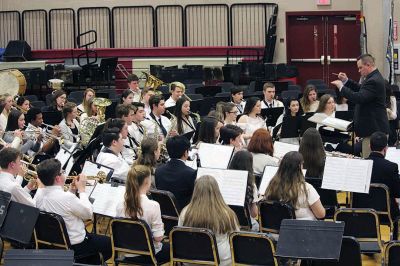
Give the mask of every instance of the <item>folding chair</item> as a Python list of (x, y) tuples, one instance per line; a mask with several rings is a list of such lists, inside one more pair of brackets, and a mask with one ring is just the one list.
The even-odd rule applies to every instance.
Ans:
[[(151, 230), (145, 221), (141, 220), (117, 219), (113, 219), (111, 222), (111, 236), (113, 252), (113, 260), (116, 266), (121, 263), (125, 264), (146, 265), (161, 265), (169, 261), (157, 261), (154, 248)], [(141, 256), (131, 257), (123, 256), (119, 257), (119, 252), (130, 254), (139, 255)]]
[(361, 253), (366, 254), (371, 254), (380, 253), (383, 249), (383, 243), (381, 239), (379, 219), (378, 214), (372, 209), (368, 209), (344, 208), (336, 211), (334, 217), (334, 221), (341, 221), (345, 222), (344, 236), (353, 236), (359, 241), (360, 245)]
[(384, 261), (383, 265), (386, 266), (396, 266), (400, 265), (400, 241), (389, 241), (385, 246), (384, 253), (384, 257), (383, 261)]
[(160, 204), (161, 213), (161, 217), (164, 224), (164, 228), (166, 236), (170, 234), (169, 233), (172, 229), (173, 227), (178, 225), (179, 214), (180, 210), (178, 210), (175, 196), (170, 192), (169, 191), (159, 190), (152, 190), (150, 192), (151, 194), (151, 198), (156, 201)]
[(263, 233), (234, 232), (230, 234), (229, 239), (232, 257), (232, 265), (259, 265), (278, 266), (278, 262), (274, 256), (275, 253), (274, 240)]
[(336, 210), (339, 208), (339, 205), (337, 197), (337, 191), (334, 190), (324, 189), (321, 188), (322, 183), (322, 179), (318, 178), (306, 177), (306, 181), (312, 185), (316, 190), (320, 196), (320, 200), (326, 211), (326, 213), (325, 218), (332, 219)]
[(261, 232), (279, 234), (280, 227), (282, 220), (287, 219), (295, 219), (295, 213), (293, 208), (287, 204), (276, 201), (264, 200), (259, 203), (259, 213), (258, 217), (259, 221), (260, 229)]
[(174, 265), (178, 262), (185, 263), (193, 263), (205, 265), (213, 265), (217, 266), (220, 263), (215, 235), (211, 230), (202, 228), (180, 227), (174, 227), (171, 231), (169, 236), (170, 242), (170, 256), (172, 265)]

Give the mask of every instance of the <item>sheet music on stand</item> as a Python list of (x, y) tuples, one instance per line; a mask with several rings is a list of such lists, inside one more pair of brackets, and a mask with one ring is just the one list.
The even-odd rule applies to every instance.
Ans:
[(395, 147), (389, 147), (386, 153), (386, 154), (385, 158), (390, 161), (396, 163), (399, 167), (400, 165), (400, 149), (398, 149)]
[(117, 217), (116, 210), (118, 203), (124, 199), (125, 188), (126, 187), (122, 185), (114, 186), (110, 183), (105, 183), (101, 184), (97, 182), (89, 198), (94, 199), (93, 205), (93, 211), (94, 213), (110, 217)]
[(276, 173), (278, 169), (278, 167), (274, 166), (265, 166), (260, 185), (259, 189), (259, 193), (262, 195), (264, 195), (265, 191), (273, 177)]
[(107, 181), (110, 179), (114, 170), (112, 168), (96, 163), (94, 163), (90, 161), (85, 161), (85, 163), (82, 170), (82, 174), (86, 175), (87, 176), (97, 176), (97, 175), (99, 171), (103, 171), (107, 177)]
[(291, 151), (298, 151), (299, 149), (299, 145), (292, 144), (276, 141), (274, 143), (274, 157), (280, 158), (281, 159), (287, 153)]
[(200, 163), (202, 167), (208, 168), (223, 169), (227, 169), (232, 156), (234, 151), (234, 147), (233, 146), (213, 144), (205, 143), (201, 143), (198, 151), (198, 155), (200, 159)]
[(372, 160), (352, 159), (348, 158), (330, 157), (326, 157), (326, 159), (323, 177), (322, 184), (321, 188), (326, 189), (346, 191), (353, 192), (365, 193), (369, 193), (373, 162)]
[(61, 146), (60, 149), (55, 158), (60, 161), (62, 168), (63, 169), (64, 169), (66, 174), (69, 175), (74, 163), (74, 161), (72, 157), (75, 146), (74, 149), (70, 150), (63, 146)]
[(328, 116), (326, 114), (322, 113), (315, 113), (313, 116), (308, 119), (309, 121), (331, 127), (340, 131), (350, 131), (352, 126), (352, 122), (341, 119)]
[(204, 168), (198, 168), (197, 175), (197, 179), (205, 175), (209, 175), (215, 178), (217, 182), (223, 198), (226, 204), (230, 205), (239, 206), (244, 206), (245, 200), (246, 189), (247, 185), (248, 171), (236, 170)]

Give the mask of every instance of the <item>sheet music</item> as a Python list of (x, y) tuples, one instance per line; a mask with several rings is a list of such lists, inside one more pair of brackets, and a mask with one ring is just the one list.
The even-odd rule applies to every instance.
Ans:
[(265, 191), (273, 177), (276, 173), (278, 169), (278, 167), (274, 166), (266, 166), (264, 169), (264, 170), (261, 182), (259, 188), (259, 193), (262, 195), (264, 195)]
[(322, 188), (326, 189), (365, 193), (369, 192), (373, 161), (371, 160), (352, 159), (348, 158), (330, 157), (326, 157), (324, 172), (322, 183)]
[(71, 157), (67, 164), (67, 165), (65, 169), (65, 173), (68, 175), (72, 174), (70, 173), (72, 168), (74, 164), (74, 161), (72, 157)]
[(57, 154), (55, 158), (56, 159), (60, 161), (62, 167), (64, 167), (67, 162), (72, 155), (68, 150), (62, 147), (61, 147), (59, 152)]
[(185, 164), (195, 170), (197, 170), (197, 160), (193, 160), (191, 161), (187, 160), (186, 159)]
[(287, 153), (291, 151), (298, 151), (299, 149), (299, 145), (292, 144), (275, 141), (274, 144), (274, 157), (280, 158), (281, 159)]
[(99, 214), (111, 217), (117, 217), (116, 211), (117, 205), (124, 197), (125, 190), (125, 186), (120, 185), (116, 187), (111, 186), (111, 184), (107, 183), (101, 184), (97, 183), (92, 192), (90, 197), (94, 199), (93, 206), (93, 213)]
[(321, 122), (326, 125), (337, 129), (343, 131), (347, 131), (349, 126), (352, 122), (351, 122), (344, 120), (332, 117), (327, 117)]
[(94, 188), (97, 183), (97, 181), (95, 180), (87, 180), (86, 183), (85, 192), (90, 195), (92, 194)]
[(205, 143), (201, 143), (199, 148), (198, 153), (200, 160), (201, 166), (207, 168), (223, 169), (227, 169), (231, 158), (233, 153), (234, 147), (232, 146), (213, 144)]
[(400, 149), (396, 149), (396, 147), (389, 147), (386, 153), (386, 154), (385, 158), (390, 161), (396, 163), (399, 167), (400, 165)]
[(197, 178), (205, 175), (209, 175), (214, 177), (217, 182), (223, 198), (226, 204), (230, 205), (239, 206), (244, 206), (246, 190), (247, 184), (248, 172), (239, 170), (216, 169), (206, 168), (198, 168), (197, 174)]
[(85, 161), (85, 163), (81, 173), (87, 176), (95, 176), (97, 175), (99, 171), (103, 171), (106, 175), (107, 176), (112, 169), (102, 166), (99, 167), (99, 165), (95, 163), (89, 161)]

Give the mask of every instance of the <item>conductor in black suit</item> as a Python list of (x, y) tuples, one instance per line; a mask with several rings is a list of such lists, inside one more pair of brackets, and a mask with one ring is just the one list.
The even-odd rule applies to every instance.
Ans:
[(180, 210), (186, 206), (190, 201), (193, 191), (197, 172), (190, 167), (186, 166), (185, 162), (189, 156), (190, 141), (184, 136), (175, 136), (168, 139), (166, 145), (170, 160), (165, 164), (158, 167), (155, 172), (155, 181), (157, 189), (169, 191), (173, 193), (177, 201), (178, 206), (178, 210)]
[(385, 98), (385, 90), (384, 79), (379, 71), (376, 67), (374, 58), (369, 54), (363, 54), (357, 58), (357, 66), (363, 80), (361, 84), (349, 79), (345, 73), (341, 72), (338, 75), (338, 80), (330, 82), (338, 88), (342, 96), (346, 98), (350, 101), (356, 104), (354, 115), (354, 129), (357, 136), (363, 138), (362, 147), (362, 155), (365, 159), (369, 156), (370, 150), (369, 144), (371, 134), (377, 131), (383, 132), (387, 134), (389, 133), (389, 125), (386, 111)]
[(398, 169), (398, 165), (385, 159), (386, 152), (388, 148), (388, 138), (386, 134), (381, 132), (376, 132), (372, 134), (370, 139), (371, 153), (368, 159), (373, 160), (373, 163), (371, 179), (371, 183), (378, 183), (385, 184), (389, 188), (390, 194), (391, 215), (393, 219), (400, 214), (398, 203), (400, 200), (400, 181)]

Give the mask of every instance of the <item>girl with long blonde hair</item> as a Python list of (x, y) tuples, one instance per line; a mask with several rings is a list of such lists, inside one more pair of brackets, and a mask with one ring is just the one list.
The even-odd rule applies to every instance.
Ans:
[(228, 234), (239, 229), (239, 225), (236, 215), (224, 201), (215, 178), (211, 176), (206, 175), (200, 177), (196, 180), (191, 201), (182, 211), (179, 218), (178, 225), (201, 228), (206, 228), (212, 230), (216, 237), (220, 261), (220, 265), (231, 265), (231, 257)]

